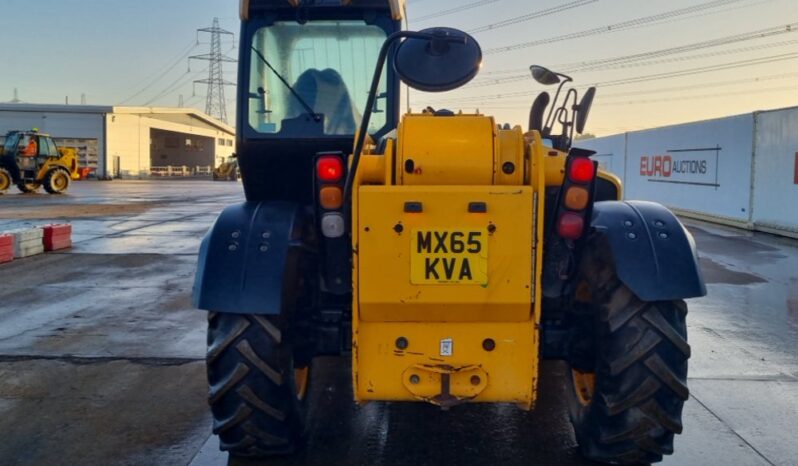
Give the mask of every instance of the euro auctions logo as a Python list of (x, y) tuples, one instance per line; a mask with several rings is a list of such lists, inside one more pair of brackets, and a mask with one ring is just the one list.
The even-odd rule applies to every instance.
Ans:
[(651, 182), (712, 186), (719, 186), (717, 180), (719, 158), (721, 147), (713, 148), (681, 149), (668, 150), (666, 154), (660, 155), (644, 155), (639, 158), (639, 170), (640, 176)]
[(640, 172), (641, 176), (652, 177), (671, 178), (674, 174), (678, 175), (685, 174), (707, 174), (708, 160), (678, 160), (674, 161), (672, 156), (668, 155), (659, 155), (657, 156), (642, 156), (640, 162)]

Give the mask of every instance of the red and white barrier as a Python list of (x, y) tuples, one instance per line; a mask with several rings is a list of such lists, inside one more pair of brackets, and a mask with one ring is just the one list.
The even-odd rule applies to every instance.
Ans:
[(42, 241), (43, 237), (43, 230), (39, 228), (30, 228), (28, 229), (21, 229), (9, 231), (8, 233), (14, 236), (14, 258), (23, 258), (44, 253), (44, 246)]
[(43, 231), (43, 243), (45, 251), (55, 251), (70, 248), (72, 244), (71, 238), (72, 228), (71, 224), (51, 224), (40, 227)]
[(40, 227), (19, 229), (0, 233), (0, 264), (10, 262), (16, 258), (22, 258), (40, 254), (46, 251), (57, 251), (72, 247), (72, 226), (68, 224), (49, 224)]
[(0, 264), (9, 262), (13, 261), (14, 257), (14, 236), (9, 234), (0, 234)]

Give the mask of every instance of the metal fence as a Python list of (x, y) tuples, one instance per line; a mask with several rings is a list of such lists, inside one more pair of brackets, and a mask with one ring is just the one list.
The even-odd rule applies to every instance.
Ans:
[(192, 167), (186, 166), (154, 166), (150, 168), (150, 176), (158, 178), (173, 177), (211, 177), (213, 170), (213, 166), (196, 166)]

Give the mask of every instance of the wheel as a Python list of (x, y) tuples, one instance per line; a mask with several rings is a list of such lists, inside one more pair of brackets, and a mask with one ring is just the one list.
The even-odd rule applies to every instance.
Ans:
[(673, 452), (674, 435), (682, 432), (682, 408), (689, 395), (687, 384), (687, 361), (690, 356), (690, 347), (687, 342), (686, 318), (687, 308), (682, 300), (650, 302), (641, 301), (617, 279), (607, 245), (591, 243), (587, 247), (579, 282), (582, 289), (577, 295), (577, 300), (584, 300), (590, 311), (574, 319), (590, 319), (590, 331), (578, 333), (568, 374), (570, 415), (578, 443), (583, 455), (593, 460), (617, 464), (634, 464), (656, 462)]
[(285, 320), (281, 317), (211, 313), (209, 319), (207, 365), (209, 387), (209, 401), (213, 415), (213, 433), (220, 437), (220, 448), (234, 456), (259, 457), (290, 454), (298, 447), (303, 437), (310, 372), (310, 362), (296, 368), (293, 347)]
[(63, 169), (57, 168), (47, 173), (43, 184), (46, 191), (51, 194), (61, 194), (67, 190), (70, 184), (71, 179), (69, 173)]
[(25, 193), (35, 193), (40, 189), (41, 185), (35, 182), (21, 182), (16, 184), (20, 192)]
[(12, 178), (10, 172), (4, 168), (0, 168), (0, 194), (4, 194), (11, 187), (12, 183)]

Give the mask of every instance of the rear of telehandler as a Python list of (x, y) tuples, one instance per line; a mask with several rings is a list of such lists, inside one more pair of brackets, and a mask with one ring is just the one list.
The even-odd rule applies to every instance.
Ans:
[[(240, 457), (290, 454), (301, 445), (314, 355), (351, 353), (355, 401), (422, 401), (448, 408), (467, 402), (511, 402), (526, 410), (534, 407), (540, 358), (561, 359), (568, 365), (567, 399), (581, 452), (595, 460), (618, 463), (653, 462), (672, 452), (674, 434), (680, 433), (689, 353), (683, 299), (705, 294), (691, 236), (670, 211), (654, 203), (622, 201), (619, 179), (599, 169), (588, 151), (571, 148), (573, 133), (583, 131), (594, 89), (578, 100), (576, 91), (559, 92), (571, 78), (534, 66), (531, 74), (540, 84), (560, 84), (553, 101), (545, 92), (533, 104), (528, 131), (497, 126), (492, 117), (432, 109), (399, 117), (399, 81), (421, 91), (440, 92), (463, 86), (477, 74), (482, 56), (478, 43), (461, 31), (439, 28), (416, 32), (401, 32), (403, 8), (397, 0), (357, 0), (338, 2), (243, 0), (237, 149), (247, 202), (226, 208), (202, 243), (194, 293), (196, 307), (210, 311), (207, 355), (209, 398), (222, 449)], [(371, 85), (363, 77), (375, 69)]]

